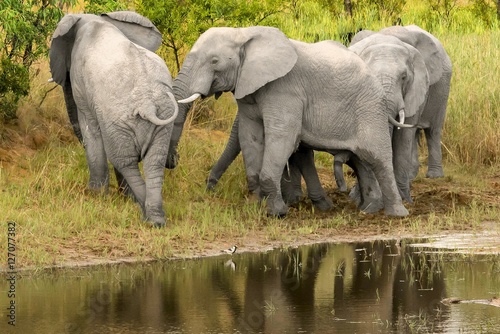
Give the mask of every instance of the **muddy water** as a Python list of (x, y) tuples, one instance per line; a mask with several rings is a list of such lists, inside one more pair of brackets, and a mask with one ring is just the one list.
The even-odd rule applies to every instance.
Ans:
[(442, 304), (444, 298), (455, 298), (471, 300), (486, 300), (500, 295), (500, 256), (437, 252), (421, 243), (415, 246), (409, 241), (379, 241), (366, 243), (326, 244), (252, 254), (237, 254), (197, 260), (164, 262), (136, 265), (119, 265), (86, 269), (59, 270), (32, 278), (28, 276), (18, 277), (16, 283), (16, 328), (7, 324), (8, 309), (7, 284), (3, 278), (0, 283), (0, 333), (270, 333), (500, 333), (500, 307), (481, 304)]

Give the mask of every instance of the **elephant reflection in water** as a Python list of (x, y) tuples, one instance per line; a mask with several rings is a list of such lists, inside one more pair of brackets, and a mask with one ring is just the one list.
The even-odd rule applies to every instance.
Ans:
[[(333, 308), (331, 312), (337, 320), (331, 326), (344, 331), (348, 328), (352, 332), (371, 332), (378, 329), (380, 325), (386, 326), (390, 325), (395, 332), (406, 332), (407, 324), (404, 319), (410, 315), (419, 315), (423, 312), (429, 319), (433, 319), (440, 300), (446, 294), (443, 277), (437, 272), (425, 272), (426, 261), (417, 260), (418, 255), (412, 254), (401, 249), (399, 243), (376, 242), (374, 243), (360, 243), (347, 246), (341, 253), (345, 256), (338, 256), (339, 251), (331, 251), (325, 261), (331, 261), (337, 273), (335, 277), (333, 290), (327, 285), (318, 288), (319, 295), (333, 293)], [(354, 255), (356, 262), (349, 264)], [(321, 272), (318, 280), (322, 282), (321, 275), (325, 273)], [(432, 322), (424, 325), (433, 326)]]
[[(436, 271), (427, 271), (428, 260), (399, 250), (394, 242), (375, 242), (368, 243), (329, 245), (316, 245), (289, 250), (232, 257), (237, 266), (235, 271), (224, 266), (225, 256), (216, 258), (185, 262), (174, 262), (145, 266), (144, 270), (130, 269), (132, 284), (116, 285), (111, 289), (105, 303), (96, 305), (89, 303), (91, 317), (78, 315), (72, 322), (84, 331), (89, 325), (105, 328), (131, 323), (133, 326), (161, 331), (182, 329), (199, 333), (210, 331), (227, 332), (294, 332), (299, 328), (315, 331), (373, 332), (388, 324), (397, 332), (404, 332), (406, 328), (405, 315), (419, 315), (422, 309), (430, 321), (434, 318), (438, 303), (445, 294), (444, 277)], [(102, 288), (98, 286), (87, 299), (92, 301), (101, 300)]]

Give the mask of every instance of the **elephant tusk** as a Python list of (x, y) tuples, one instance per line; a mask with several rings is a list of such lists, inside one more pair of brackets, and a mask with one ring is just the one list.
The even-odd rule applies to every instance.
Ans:
[(389, 114), (388, 118), (390, 123), (395, 126), (399, 128), (413, 128), (417, 127), (415, 125), (405, 124), (401, 123), (397, 121), (391, 116)]
[(55, 81), (53, 80), (55, 79), (52, 78), (48, 79), (49, 84), (50, 83)]
[(403, 109), (402, 108), (399, 112), (399, 122), (403, 124), (404, 124), (405, 118), (405, 110)]
[[(399, 111), (399, 122), (402, 124), (404, 124), (405, 118), (405, 113), (404, 108), (400, 110)], [(398, 126), (397, 129), (399, 130), (401, 127)]]
[(200, 93), (196, 93), (191, 96), (185, 99), (177, 101), (179, 102), (177, 103), (185, 104), (193, 102), (195, 100), (201, 96), (201, 94)]

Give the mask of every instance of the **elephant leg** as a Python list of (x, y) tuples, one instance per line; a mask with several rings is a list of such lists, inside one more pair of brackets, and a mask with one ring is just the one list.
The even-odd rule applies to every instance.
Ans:
[[(258, 198), (261, 198), (261, 191), (259, 181), (259, 174), (261, 170), (264, 148), (264, 131), (262, 123), (260, 119), (252, 119), (240, 113), (238, 128), (239, 126), (238, 134), (246, 172), (249, 192)], [(238, 107), (240, 112), (246, 107), (247, 109), (249, 105), (238, 103)]]
[(109, 186), (109, 170), (102, 136), (99, 125), (95, 116), (87, 110), (79, 113), (78, 118), (83, 140), (90, 177), (88, 185), (88, 189), (94, 192), (107, 193)]
[(442, 165), (441, 135), (441, 128), (425, 128), (424, 131), (426, 137), (428, 152), (428, 169), (426, 177), (431, 178), (439, 178), (444, 176), (444, 173)]
[[(265, 140), (264, 153), (262, 163), (262, 167), (259, 178), (262, 196), (267, 198), (268, 214), (274, 216), (283, 217), (287, 214), (288, 208), (283, 200), (281, 192), (280, 183), (284, 168), (288, 160), (298, 145), (301, 128), (301, 119), (290, 117), (275, 117), (274, 110), (268, 114), (264, 110), (264, 122)], [(282, 106), (284, 110), (289, 110), (293, 113), (293, 109)]]
[(292, 161), (292, 157), (290, 157), (288, 165), (283, 172), (281, 180), (281, 189), (282, 195), (284, 200), (287, 205), (292, 205), (298, 203), (303, 195), (301, 182), (302, 176), (299, 168), (297, 164)]
[(412, 181), (417, 177), (419, 170), (420, 166), (418, 154), (419, 146), (420, 143), (421, 129), (416, 129), (415, 134), (412, 144), (411, 150), (412, 154), (411, 161), (411, 169), (410, 180)]
[(344, 178), (343, 165), (346, 164), (349, 159), (351, 154), (353, 153), (345, 151), (344, 151), (334, 155), (334, 176), (337, 186), (341, 192), (347, 192), (347, 186)]
[[(145, 203), (145, 219), (150, 222), (156, 227), (162, 227), (166, 224), (163, 206), (162, 190), (164, 179), (164, 168), (168, 152), (168, 148), (163, 143), (169, 138), (161, 134), (157, 134), (156, 138), (153, 139), (153, 144), (148, 148), (148, 152), (144, 158), (144, 169), (146, 194)], [(158, 139), (161, 137), (165, 137), (165, 139)]]
[(411, 183), (413, 179), (414, 167), (414, 153), (413, 151), (417, 149), (415, 141), (416, 133), (415, 135), (416, 129), (398, 129), (393, 132), (393, 165), (395, 177), (400, 194), (403, 200), (405, 200), (409, 203), (413, 203), (410, 193)]
[(124, 195), (131, 197), (135, 200), (133, 193), (130, 188), (125, 178), (119, 171), (115, 166), (114, 168), (114, 172), (117, 180), (118, 188), (119, 192)]
[(146, 217), (145, 203), (146, 199), (146, 186), (138, 166), (138, 159), (134, 161), (132, 159), (128, 159), (128, 163), (121, 165), (116, 167), (123, 176), (127, 183), (130, 188), (134, 198), (141, 208), (144, 216)]
[(241, 151), (238, 135), (238, 128), (239, 118), (237, 114), (233, 124), (228, 142), (221, 156), (216, 163), (212, 168), (209, 174), (207, 181), (207, 189), (213, 191), (220, 178)]
[(319, 178), (314, 162), (314, 151), (308, 148), (301, 146), (295, 151), (290, 158), (293, 162), (294, 165), (298, 165), (301, 173), (303, 176), (306, 184), (309, 197), (316, 208), (321, 211), (329, 211), (333, 206), (332, 200), (328, 197), (321, 184)]
[(382, 194), (379, 184), (372, 170), (356, 156), (352, 155), (346, 164), (353, 169), (357, 177), (357, 183), (351, 190), (349, 196), (356, 204), (361, 211), (368, 213), (374, 213), (380, 211), (384, 206)]
[(451, 72), (444, 73), (440, 80), (433, 85), (429, 87), (429, 94), (427, 102), (421, 118), (429, 127), (424, 129), (424, 132), (426, 137), (428, 152), (428, 168), (426, 176), (430, 178), (436, 178), (443, 177), (444, 173), (442, 165), (441, 134), (445, 118), (450, 86), (451, 76)]
[(401, 197), (399, 193), (394, 174), (391, 147), (387, 147), (386, 145), (390, 145), (389, 137), (387, 137), (387, 144), (378, 142), (379, 146), (369, 142), (362, 146), (366, 149), (354, 152), (361, 160), (366, 162), (370, 166), (374, 173), (382, 192), (385, 214), (391, 216), (405, 216), (409, 214), (407, 209), (403, 206)]

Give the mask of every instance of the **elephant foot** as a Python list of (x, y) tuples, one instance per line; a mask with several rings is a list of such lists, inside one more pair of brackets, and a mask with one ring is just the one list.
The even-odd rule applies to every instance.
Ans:
[(439, 167), (439, 168), (428, 169), (427, 174), (426, 172), (426, 177), (429, 178), (440, 178), (444, 177), (444, 172), (442, 168), (443, 167)]
[(106, 186), (99, 186), (89, 183), (87, 189), (88, 192), (93, 194), (102, 195), (107, 195), (108, 193), (108, 187)]
[(413, 204), (413, 201), (411, 197), (409, 188), (402, 189), (398, 187), (399, 193), (402, 199), (403, 200), (411, 204)]
[(151, 225), (153, 227), (157, 228), (161, 228), (165, 226), (166, 225), (166, 221), (164, 215), (163, 216), (157, 215), (153, 216), (151, 215), (147, 215), (149, 216), (145, 216), (144, 221)]
[(317, 208), (319, 211), (324, 212), (331, 210), (333, 207), (333, 203), (330, 198), (326, 197), (325, 197), (318, 200), (312, 200), (312, 202), (315, 208)]
[(404, 217), (409, 215), (409, 211), (401, 204), (395, 204), (397, 205), (393, 205), (386, 207), (384, 211), (385, 215), (390, 216), (400, 217)]
[(146, 218), (146, 220), (144, 220), (152, 226), (152, 227), (157, 228), (161, 228), (165, 227), (166, 223), (165, 219), (161, 219), (155, 218), (157, 219)]
[(288, 211), (288, 207), (282, 199), (269, 200), (268, 198), (267, 202), (268, 210), (268, 215), (271, 216), (278, 218), (283, 218), (287, 215)]
[(164, 227), (166, 224), (165, 215), (163, 209), (160, 207), (150, 206), (146, 205), (146, 212), (144, 216), (144, 220), (150, 224), (152, 226), (158, 228)]
[(218, 182), (218, 179), (214, 178), (210, 176), (209, 177), (207, 180), (207, 190), (212, 191), (214, 191), (216, 186)]
[(338, 185), (338, 188), (340, 192), (345, 193), (348, 191), (347, 186), (344, 184), (340, 184), (342, 185)]
[(300, 190), (290, 193), (286, 194), (283, 194), (283, 198), (284, 202), (288, 205), (294, 205), (298, 203), (301, 199), (303, 195), (302, 191)]
[(384, 206), (381, 200), (374, 200), (370, 201), (365, 201), (360, 205), (358, 206), (361, 211), (366, 213), (371, 214), (378, 212), (382, 209), (384, 208)]

